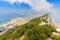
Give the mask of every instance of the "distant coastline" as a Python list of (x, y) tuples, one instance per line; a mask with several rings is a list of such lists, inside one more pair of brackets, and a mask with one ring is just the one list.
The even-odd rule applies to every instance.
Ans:
[(8, 22), (1, 25), (0, 26), (0, 35), (4, 34), (6, 32), (10, 29), (11, 29), (16, 26), (22, 25), (28, 22), (29, 21), (23, 18), (15, 17), (17, 18), (14, 18), (9, 21)]
[[(7, 22), (0, 23), (0, 26), (5, 24), (9, 24), (9, 22), (18, 21), (19, 20), (23, 20), (21, 21), (26, 20), (24, 18), (16, 17), (17, 18), (13, 18), (6, 21)], [(18, 20), (17, 21), (17, 19), (18, 19)]]

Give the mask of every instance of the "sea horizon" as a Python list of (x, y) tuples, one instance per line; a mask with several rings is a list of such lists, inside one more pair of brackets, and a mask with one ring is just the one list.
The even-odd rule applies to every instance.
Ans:
[[(7, 23), (10, 21), (12, 20), (10, 19), (13, 19), (17, 17), (18, 18), (29, 18), (27, 19), (31, 18), (27, 15), (20, 15), (22, 14), (19, 15), (18, 13), (12, 14), (14, 13), (8, 14), (10, 13), (7, 14), (3, 15), (5, 14), (1, 15), (0, 13), (0, 25)], [(51, 19), (55, 21), (53, 22), (59, 23), (60, 23), (60, 22), (58, 22), (58, 20), (53, 18)], [(40, 14), (40, 16), (41, 16), (41, 15)]]

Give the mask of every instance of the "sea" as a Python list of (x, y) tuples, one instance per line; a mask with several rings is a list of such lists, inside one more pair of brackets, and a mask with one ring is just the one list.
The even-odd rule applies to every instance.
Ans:
[[(26, 13), (26, 12), (21, 12), (21, 13), (0, 13), (0, 25), (4, 24), (10, 21), (11, 19), (18, 17), (18, 18), (28, 18), (31, 17), (29, 16), (29, 13)], [(57, 19), (53, 19), (58, 22), (58, 20)], [(55, 17), (56, 18), (56, 17)]]
[(20, 18), (26, 18), (28, 16), (21, 13), (0, 13), (0, 25), (4, 24), (8, 22), (12, 19), (17, 17)]

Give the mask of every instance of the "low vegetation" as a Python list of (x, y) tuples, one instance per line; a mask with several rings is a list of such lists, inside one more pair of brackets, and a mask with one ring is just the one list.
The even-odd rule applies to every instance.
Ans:
[[(43, 18), (47, 15), (33, 19), (25, 24), (20, 26), (17, 26), (13, 28), (6, 33), (0, 36), (0, 40), (21, 40), (21, 37), (22, 39), (23, 40), (47, 40), (47, 38), (51, 36), (52, 32), (53, 32), (57, 31), (49, 24), (48, 23), (47, 18), (45, 19)], [(44, 25), (40, 26), (39, 23), (43, 21), (47, 23), (48, 24)], [(22, 37), (23, 36), (23, 39)]]

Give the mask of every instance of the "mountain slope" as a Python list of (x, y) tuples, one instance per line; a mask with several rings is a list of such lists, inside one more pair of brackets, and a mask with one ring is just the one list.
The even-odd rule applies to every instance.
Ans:
[[(48, 23), (47, 18), (48, 20), (48, 15), (45, 15), (37, 18), (35, 18), (23, 25), (19, 26), (17, 26), (13, 28), (4, 34), (0, 36), (0, 40), (47, 40), (47, 38), (51, 36), (52, 32), (55, 32), (55, 29)], [(42, 25), (40, 25), (41, 22)]]

